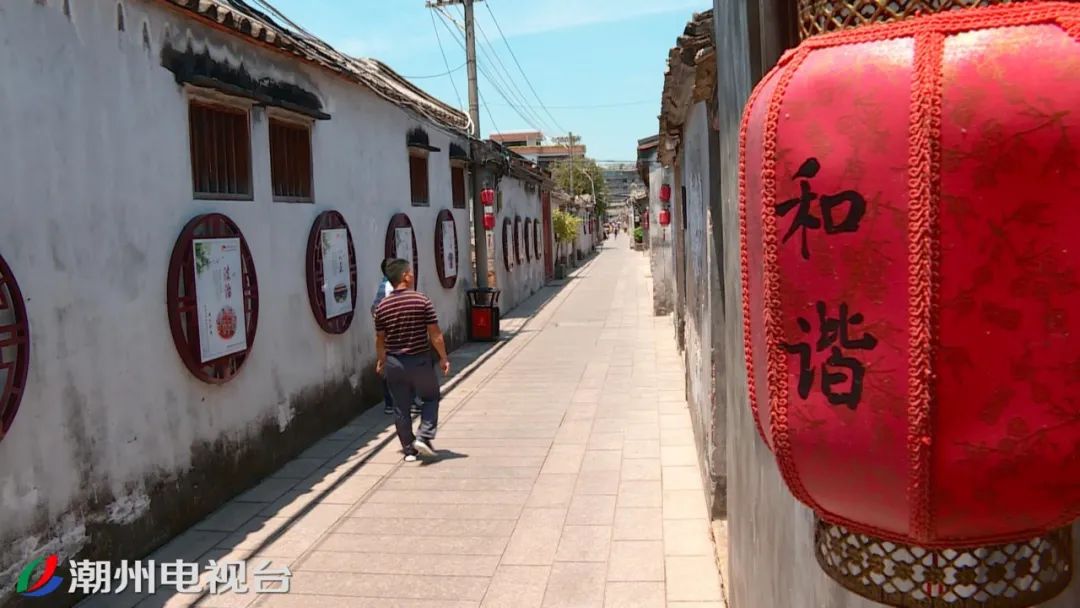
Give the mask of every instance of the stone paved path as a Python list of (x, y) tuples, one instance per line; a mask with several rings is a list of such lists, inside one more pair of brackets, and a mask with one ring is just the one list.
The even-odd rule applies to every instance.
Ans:
[[(292, 568), (291, 591), (286, 595), (222, 594), (101, 597), (84, 602), (84, 606), (156, 606), (377, 608), (557, 608), (626, 607), (719, 608), (723, 603), (706, 508), (670, 319), (652, 317), (647, 258), (627, 249), (625, 237), (599, 255), (563, 287), (548, 287), (504, 323), (514, 337), (448, 382), (437, 446), (445, 458), (432, 464), (403, 463), (389, 423), (377, 407), (318, 443), (284, 468), (160, 550), (156, 559), (269, 561)], [(454, 356), (466, 362), (484, 347), (470, 344)]]

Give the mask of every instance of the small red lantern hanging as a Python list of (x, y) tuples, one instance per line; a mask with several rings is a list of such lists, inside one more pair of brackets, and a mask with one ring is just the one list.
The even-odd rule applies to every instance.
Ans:
[(668, 184), (662, 184), (659, 191), (659, 198), (661, 202), (666, 203), (670, 202), (671, 198), (671, 186)]
[(485, 230), (493, 230), (496, 225), (496, 219), (494, 213), (485, 213), (483, 219), (483, 225)]
[(484, 206), (491, 206), (494, 204), (496, 196), (495, 190), (490, 188), (484, 188), (481, 192), (481, 201)]
[(668, 226), (671, 220), (671, 216), (670, 211), (666, 208), (660, 210), (658, 219), (661, 226)]
[[(1075, 465), (1080, 436), (1080, 313), (1080, 263), (1075, 244), (1080, 208), (1072, 202), (1080, 188), (1080, 148), (1067, 143), (1080, 129), (1080, 84), (1075, 68), (1080, 59), (1080, 4), (1041, 1), (953, 11), (809, 38), (783, 58), (752, 94), (743, 118), (740, 187), (743, 313), (749, 396), (758, 430), (773, 452), (789, 490), (818, 516), (815, 554), (826, 573), (856, 593), (893, 606), (1032, 606), (1058, 594), (1071, 579), (1071, 539), (1067, 525), (1080, 516), (1080, 468)], [(836, 10), (841, 0), (826, 1), (810, 10)]]

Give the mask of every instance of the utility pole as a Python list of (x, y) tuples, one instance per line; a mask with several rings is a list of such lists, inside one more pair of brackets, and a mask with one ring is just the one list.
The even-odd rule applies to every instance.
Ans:
[(572, 131), (568, 134), (570, 158), (570, 192), (572, 200), (576, 202), (576, 194), (574, 188), (574, 139)]
[[(466, 50), (466, 59), (468, 79), (469, 113), (472, 127), (470, 135), (478, 142), (481, 138), (476, 56), (473, 3), (480, 0), (428, 0), (426, 5), (429, 9), (436, 10), (442, 7), (460, 4), (464, 6)], [(481, 175), (482, 163), (475, 153), (472, 162), (472, 217), (474, 233), (477, 287), (488, 288), (488, 267), (487, 234), (483, 224), (484, 212), (480, 199), (483, 184)]]

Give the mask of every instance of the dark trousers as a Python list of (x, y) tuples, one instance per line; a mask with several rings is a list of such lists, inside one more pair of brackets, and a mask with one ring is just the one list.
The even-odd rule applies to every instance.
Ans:
[(390, 386), (384, 375), (382, 382), (382, 388), (384, 396), (385, 409), (389, 411), (394, 411), (394, 403), (392, 395), (390, 391)]
[(434, 439), (438, 421), (440, 390), (435, 362), (430, 352), (413, 355), (388, 355), (385, 370), (385, 375), (394, 407), (394, 416), (398, 437), (406, 453), (415, 453), (412, 444), (416, 438), (413, 432), (410, 408), (417, 396), (422, 401), (421, 422), (418, 432), (420, 438), (428, 440)]

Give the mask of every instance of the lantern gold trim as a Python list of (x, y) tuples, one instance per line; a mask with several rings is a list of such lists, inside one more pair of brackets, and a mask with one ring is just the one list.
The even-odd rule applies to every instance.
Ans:
[(1028, 608), (1055, 597), (1069, 585), (1072, 575), (1072, 531), (1068, 526), (1022, 542), (962, 549), (930, 549), (879, 539), (815, 518), (815, 555), (821, 568), (844, 588), (870, 600), (901, 608)]
[(1025, 0), (798, 0), (798, 15), (800, 39), (804, 40), (812, 36), (825, 33), (850, 29), (869, 24), (901, 21), (918, 15), (942, 12), (959, 9), (990, 6)]

